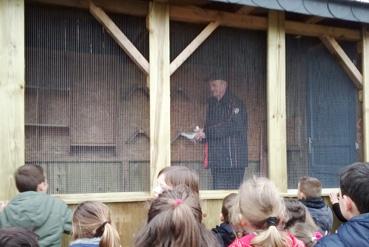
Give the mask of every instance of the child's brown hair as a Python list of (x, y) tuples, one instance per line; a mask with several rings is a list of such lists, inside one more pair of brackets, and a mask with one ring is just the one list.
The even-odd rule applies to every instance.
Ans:
[(299, 191), (302, 192), (305, 198), (304, 199), (312, 198), (321, 197), (322, 186), (320, 180), (314, 177), (304, 176), (299, 178)]
[(167, 185), (173, 188), (178, 185), (182, 184), (188, 186), (192, 191), (193, 192), (199, 194), (199, 177), (197, 173), (191, 169), (187, 167), (183, 166), (171, 166), (163, 169), (159, 172), (158, 177), (163, 174), (165, 177), (165, 181)]
[(16, 186), (19, 192), (33, 191), (37, 191), (37, 189), (38, 185), (45, 181), (45, 177), (43, 169), (41, 166), (33, 164), (29, 164), (31, 165), (24, 165), (18, 168), (16, 172), (15, 173), (15, 180)]
[(231, 221), (231, 213), (233, 212), (232, 207), (233, 207), (235, 203), (235, 199), (237, 196), (237, 194), (236, 193), (232, 193), (228, 195), (227, 195), (223, 200), (221, 212), (222, 214), (224, 223), (229, 224)]

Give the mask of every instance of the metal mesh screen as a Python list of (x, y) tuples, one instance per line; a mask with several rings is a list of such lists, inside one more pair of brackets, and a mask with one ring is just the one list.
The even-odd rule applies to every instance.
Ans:
[[(26, 139), (26, 163), (38, 163), (44, 167), (50, 184), (49, 193), (77, 193), (100, 192), (138, 191), (148, 190), (149, 170), (149, 97), (145, 76), (105, 31), (89, 12), (80, 10), (67, 8), (59, 8), (40, 5), (26, 5), (26, 12)], [(147, 59), (148, 56), (148, 36), (145, 24), (145, 19), (120, 15), (109, 15)]]
[[(354, 85), (338, 62), (318, 39), (296, 37), (288, 35), (286, 40), (287, 72), (287, 136), (288, 180), (289, 188), (297, 188), (298, 178), (307, 175), (319, 178), (324, 187), (338, 187), (338, 173), (342, 167), (360, 159), (360, 130), (356, 127), (360, 125), (360, 119), (358, 107), (357, 90)], [(341, 45), (354, 63), (358, 64), (358, 56), (355, 44), (343, 43)]]
[[(241, 178), (256, 174), (266, 174), (266, 77), (266, 36), (264, 32), (242, 30), (229, 28), (219, 27), (191, 56), (171, 77), (171, 130), (172, 146), (171, 152), (172, 165), (182, 165), (190, 167), (200, 174), (200, 189), (237, 189), (240, 182), (236, 177), (241, 173)], [(196, 126), (203, 128), (207, 124), (206, 115), (210, 113), (208, 108), (210, 96), (209, 82), (213, 79), (222, 79), (228, 81), (228, 91), (232, 93), (232, 99), (238, 98), (245, 106), (248, 120), (242, 123), (242, 129), (247, 132), (247, 144), (241, 145), (236, 141), (237, 150), (232, 146), (230, 150), (224, 148), (224, 144), (212, 146), (217, 141), (208, 137), (201, 142), (195, 143), (180, 134), (191, 133)], [(200, 25), (171, 22), (171, 61), (200, 33), (204, 26)], [(248, 168), (233, 166), (234, 160), (217, 165), (217, 172), (227, 174), (223, 176), (214, 176), (215, 165), (210, 159), (215, 152), (224, 153), (224, 157), (237, 157), (237, 152), (243, 152), (248, 150)], [(225, 107), (231, 107), (229, 114), (236, 118), (240, 110), (238, 105), (233, 106), (227, 103)], [(234, 133), (229, 133), (220, 139), (233, 142)], [(227, 172), (229, 166), (236, 171), (235, 176)], [(208, 169), (204, 169), (204, 157), (208, 158)], [(235, 125), (231, 124), (229, 128), (239, 128)], [(208, 146), (207, 152), (203, 151)], [(228, 155), (229, 150), (232, 154)]]

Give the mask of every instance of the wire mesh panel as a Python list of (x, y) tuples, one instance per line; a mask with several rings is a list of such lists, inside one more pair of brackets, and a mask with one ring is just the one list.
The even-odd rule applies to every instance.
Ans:
[[(288, 178), (289, 188), (297, 188), (298, 179), (302, 176), (310, 176), (317, 177), (325, 187), (338, 187), (338, 171), (343, 167), (359, 159), (357, 132), (357, 123), (360, 119), (357, 113), (358, 104), (357, 95), (357, 89), (339, 64), (319, 40), (315, 39), (288, 36), (287, 41), (287, 126)], [(342, 45), (346, 52), (356, 64), (357, 62), (356, 45), (347, 43)]]
[[(171, 129), (172, 147), (171, 151), (172, 165), (182, 165), (190, 167), (200, 174), (200, 189), (236, 189), (243, 178), (254, 174), (266, 174), (266, 82), (266, 36), (264, 32), (250, 31), (220, 27), (211, 35), (171, 77)], [(200, 25), (171, 22), (171, 61), (200, 33), (204, 26)], [(226, 89), (220, 99), (215, 100), (214, 93), (208, 84), (217, 79), (226, 81)], [(196, 142), (193, 141), (194, 129), (200, 129), (204, 128), (205, 138)], [(218, 130), (210, 131), (215, 126)]]
[[(26, 5), (26, 12), (26, 139), (26, 163), (36, 163), (42, 165), (47, 173), (50, 186), (49, 193), (75, 193), (137, 191), (149, 190), (144, 182), (138, 185), (136, 181), (149, 181), (148, 163), (149, 157), (149, 96), (145, 76), (94, 18), (91, 14), (86, 11), (68, 8), (59, 8), (40, 5)], [(136, 46), (144, 56), (148, 58), (148, 36), (145, 24), (145, 19), (120, 15), (110, 15), (113, 20)]]

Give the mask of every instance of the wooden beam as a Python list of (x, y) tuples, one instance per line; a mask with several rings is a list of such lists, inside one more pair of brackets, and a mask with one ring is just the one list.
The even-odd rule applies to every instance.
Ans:
[(169, 7), (167, 3), (150, 2), (148, 21), (149, 36), (150, 70), (149, 78), (150, 96), (150, 167), (151, 187), (155, 183), (157, 175), (161, 169), (171, 165), (170, 114), (170, 54)]
[(308, 18), (305, 22), (306, 23), (311, 24), (315, 24), (323, 20), (325, 18), (317, 16), (316, 16), (312, 16)]
[[(148, 12), (148, 1), (136, 0), (93, 0), (94, 4), (98, 6), (103, 6), (106, 11), (112, 13), (127, 14), (135, 16), (146, 16)], [(67, 7), (71, 7), (85, 9), (89, 9), (89, 4), (90, 0), (29, 0), (26, 2), (47, 4)]]
[(364, 26), (362, 32), (362, 60), (363, 82), (363, 103), (362, 107), (363, 111), (363, 150), (364, 160), (365, 162), (369, 162), (369, 28), (368, 26)]
[(288, 187), (287, 180), (287, 165), (286, 120), (286, 61), (285, 42), (284, 15), (282, 12), (270, 11), (269, 14), (267, 45), (267, 128), (268, 132), (267, 136), (268, 142), (268, 169), (269, 177), (277, 186), (282, 192), (287, 192)]
[(326, 35), (330, 36), (336, 39), (352, 41), (359, 41), (361, 38), (361, 31), (357, 30), (345, 28), (334, 27), (322, 25), (314, 24), (310, 24), (293, 21), (285, 21), (285, 32), (288, 34), (292, 34), (305, 36), (316, 37), (320, 37)]
[(25, 113), (24, 108), (25, 67), (25, 45), (24, 41), (25, 37), (24, 18), (24, 0), (0, 0), (0, 28), (1, 32), (0, 45), (0, 113), (1, 111), (0, 123), (0, 200), (5, 200), (9, 199), (15, 195), (16, 191), (13, 174), (19, 166), (23, 165), (25, 161), (25, 142), (24, 117)]
[(244, 6), (240, 8), (236, 13), (243, 15), (248, 15), (256, 9), (255, 7), (248, 6)]
[(327, 36), (323, 36), (320, 38), (322, 42), (338, 61), (358, 89), (362, 89), (362, 77), (361, 73), (345, 52), (334, 38)]
[[(216, 21), (221, 21), (221, 25), (223, 26), (246, 29), (261, 30), (267, 30), (267, 18), (257, 16), (243, 15), (236, 13), (232, 13), (223, 11), (211, 10), (193, 6), (182, 6), (170, 5), (170, 16), (171, 20), (193, 23), (208, 23)], [(352, 29), (327, 26), (294, 21), (285, 21), (285, 27), (286, 33), (290, 34), (315, 37), (319, 37), (323, 35), (328, 35), (338, 39), (353, 41), (357, 41), (361, 40), (361, 31)], [(146, 16), (147, 12), (147, 2), (139, 0), (127, 0), (123, 1), (115, 0), (94, 0), (95, 4), (102, 6), (109, 12), (116, 13), (139, 16)], [(85, 1), (66, 0), (62, 1), (58, 0), (28, 0), (31, 2), (45, 3), (65, 6), (83, 8), (89, 8)]]
[(146, 59), (135, 46), (113, 21), (103, 10), (95, 5), (91, 1), (89, 9), (91, 14), (105, 27), (108, 32), (117, 43), (125, 52), (140, 69), (147, 75), (149, 74), (149, 65)]
[(170, 75), (171, 75), (186, 61), (201, 44), (213, 33), (220, 24), (220, 23), (216, 21), (208, 24), (202, 31), (185, 49), (171, 62), (170, 67)]

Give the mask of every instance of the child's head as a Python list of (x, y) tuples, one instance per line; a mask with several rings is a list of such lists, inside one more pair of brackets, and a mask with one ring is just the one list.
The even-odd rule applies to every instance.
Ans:
[(289, 230), (295, 237), (299, 239), (304, 243), (306, 247), (311, 247), (315, 246), (316, 242), (323, 236), (322, 234), (316, 231), (316, 228), (310, 224), (301, 222), (297, 222), (296, 224), (289, 228)]
[(5, 247), (39, 247), (38, 240), (38, 236), (33, 232), (32, 231), (21, 228), (17, 228), (13, 227), (15, 228), (8, 228), (0, 229), (0, 246)]
[(46, 192), (48, 187), (44, 172), (41, 166), (31, 164), (33, 165), (24, 165), (18, 168), (16, 172), (15, 173), (15, 178), (16, 186), (19, 192), (33, 191), (42, 192)]
[(285, 199), (286, 214), (285, 229), (287, 229), (295, 225), (296, 223), (301, 222), (305, 222), (306, 220), (306, 209), (304, 205), (300, 201), (292, 199), (287, 199), (286, 201)]
[(347, 219), (350, 219), (354, 216), (361, 214), (368, 213), (369, 211), (369, 163), (354, 163), (343, 170), (340, 176), (340, 181), (341, 199), (339, 200), (340, 208), (344, 217)]
[(184, 185), (179, 185), (171, 190), (165, 191), (152, 201), (148, 214), (148, 218), (146, 226), (137, 235), (135, 242), (135, 246), (143, 247), (152, 246), (217, 246), (217, 241), (213, 235), (205, 229), (205, 227), (201, 224), (202, 218), (202, 212), (199, 200), (198, 195), (192, 192), (191, 189)]
[(321, 193), (322, 189), (321, 182), (316, 178), (315, 177), (303, 176), (304, 177), (300, 177), (298, 185), (298, 199), (307, 199), (312, 198), (321, 197)]
[(190, 169), (184, 166), (171, 166), (163, 169), (159, 172), (157, 180), (158, 185), (154, 189), (155, 196), (157, 196), (161, 193), (166, 190), (172, 189), (176, 186), (182, 184), (187, 186), (195, 193), (199, 194), (199, 177), (197, 173)]
[[(303, 203), (298, 200), (294, 199), (287, 199), (286, 201), (285, 199), (286, 215), (285, 224), (284, 228), (289, 230), (293, 229), (298, 232), (300, 229), (305, 231), (310, 230), (312, 231), (310, 233), (306, 232), (300, 233), (303, 235), (305, 234), (310, 235), (318, 231), (318, 227), (315, 223), (311, 215), (308, 210)], [(295, 226), (298, 225), (299, 223), (300, 226), (296, 228)], [(304, 224), (304, 226), (302, 226), (300, 224)], [(304, 239), (300, 239), (303, 240), (304, 242)], [(307, 226), (305, 226), (306, 223)]]
[(99, 202), (86, 201), (78, 205), (75, 209), (73, 214), (72, 239), (87, 238), (101, 237), (100, 244), (101, 247), (120, 247), (120, 241), (118, 233), (112, 225), (111, 219), (110, 212), (109, 208), (103, 203)]
[(266, 178), (260, 177), (254, 177), (247, 180), (241, 185), (238, 198), (240, 212), (243, 217), (244, 225), (251, 231), (256, 231), (260, 233), (253, 239), (251, 244), (257, 246), (285, 246), (287, 239), (286, 234), (278, 230), (281, 219), (285, 211), (283, 200), (280, 196), (278, 190), (272, 182)]
[(235, 203), (235, 199), (237, 196), (237, 194), (236, 193), (232, 193), (228, 195), (223, 199), (223, 200), (221, 212), (221, 217), (223, 222), (227, 224), (228, 224), (232, 221), (230, 220), (234, 217), (231, 216), (232, 212), (231, 208), (233, 207)]

